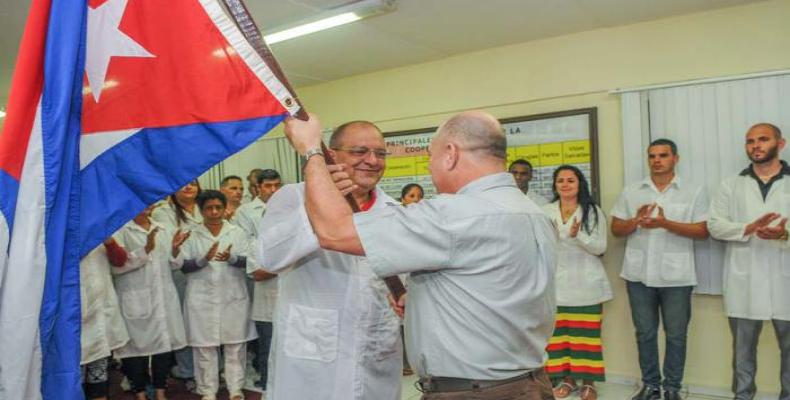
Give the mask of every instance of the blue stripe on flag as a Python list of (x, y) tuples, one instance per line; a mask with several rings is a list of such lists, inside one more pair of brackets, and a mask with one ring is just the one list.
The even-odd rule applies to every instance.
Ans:
[(101, 154), (81, 171), (82, 192), (81, 205), (81, 255), (85, 255), (146, 207), (174, 192), (219, 162), (249, 145), (282, 121), (286, 115), (268, 117), (232, 122), (197, 124), (176, 127), (143, 129)]
[(83, 1), (53, 1), (51, 5), (45, 52), (44, 89), (42, 100), (42, 136), (46, 207), (45, 229), (47, 265), (39, 325), (42, 356), (42, 376), (41, 391), (44, 399), (83, 400), (80, 375), (80, 329), (81, 321), (79, 275), (79, 149), (81, 102), (84, 65), (87, 4)]
[[(13, 229), (13, 224), (19, 187), (19, 182), (14, 178), (4, 171), (0, 169), (0, 188), (2, 188), (2, 195), (0, 195), (0, 212), (2, 212), (8, 226), (9, 234)], [(3, 249), (4, 251), (8, 249)]]

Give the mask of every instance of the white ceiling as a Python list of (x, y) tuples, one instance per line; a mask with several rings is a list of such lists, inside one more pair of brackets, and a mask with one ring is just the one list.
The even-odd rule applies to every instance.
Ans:
[[(620, 25), (754, 2), (759, 0), (397, 0), (395, 11), (315, 34), (272, 45), (272, 49), (294, 85), (304, 86), (369, 72), (438, 59), (471, 51), (599, 28)], [(354, 1), (350, 0), (246, 0), (247, 5), (261, 29), (268, 31)], [(7, 96), (8, 85), (30, 0), (0, 0), (0, 101)]]

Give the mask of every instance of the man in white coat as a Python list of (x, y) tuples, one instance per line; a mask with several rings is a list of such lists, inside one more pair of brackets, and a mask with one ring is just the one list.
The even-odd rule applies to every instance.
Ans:
[(734, 368), (733, 385), (736, 400), (752, 400), (756, 393), (755, 377), (757, 344), (764, 321), (771, 320), (779, 343), (781, 362), (780, 380), (782, 389), (779, 399), (790, 400), (790, 289), (790, 246), (786, 225), (790, 212), (790, 166), (778, 157), (785, 144), (780, 129), (772, 124), (760, 123), (751, 127), (746, 134), (745, 150), (752, 164), (739, 174), (724, 181), (711, 203), (708, 226), (712, 236), (727, 243), (724, 270), (724, 300), (733, 339)]
[[(254, 384), (265, 392), (267, 388), (268, 362), (273, 330), (273, 317), (277, 294), (277, 275), (265, 271), (257, 261), (247, 263), (247, 272), (253, 283), (251, 292), (253, 299), (251, 317), (254, 322), (259, 337), (255, 362), (256, 369), (260, 375), (260, 380)], [(265, 169), (256, 174), (257, 197), (252, 201), (244, 204), (238, 209), (236, 224), (246, 232), (250, 240), (254, 242), (259, 236), (258, 226), (266, 209), (266, 204), (274, 193), (282, 186), (281, 175), (274, 169)]]
[[(266, 270), (279, 275), (279, 296), (276, 310), (267, 400), (315, 399), (332, 400), (398, 400), (401, 395), (402, 348), (398, 319), (388, 304), (386, 285), (370, 269), (366, 258), (321, 249), (308, 219), (304, 206), (304, 184), (286, 186), (273, 196), (261, 223), (258, 243), (260, 262)], [(396, 202), (376, 186), (383, 174), (387, 152), (382, 134), (373, 123), (354, 120), (335, 129), (330, 142), (331, 153), (339, 164), (344, 164), (356, 187), (352, 194), (361, 210), (379, 209)]]

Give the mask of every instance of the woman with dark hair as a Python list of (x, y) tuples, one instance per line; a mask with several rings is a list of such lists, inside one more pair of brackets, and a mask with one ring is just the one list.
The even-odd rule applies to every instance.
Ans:
[(419, 184), (415, 183), (409, 183), (403, 187), (401, 193), (400, 200), (403, 206), (419, 202), (424, 198), (424, 190)]
[(175, 232), (178, 228), (187, 228), (191, 225), (200, 225), (202, 222), (202, 216), (196, 206), (196, 198), (202, 192), (199, 181), (195, 180), (188, 183), (177, 191), (169, 196), (167, 204), (157, 207), (152, 214), (151, 218), (156, 222)]
[[(168, 201), (154, 209), (151, 215), (151, 220), (160, 225), (170, 232), (180, 231), (185, 234), (203, 223), (203, 219), (196, 202), (196, 198), (202, 192), (198, 180), (190, 182), (168, 197)], [(186, 380), (186, 385), (190, 390), (194, 389), (194, 379), (192, 352), (188, 347), (175, 352), (176, 364), (172, 371), (172, 375), (177, 378)], [(179, 300), (183, 306), (186, 285), (186, 278), (181, 270), (174, 270), (172, 274), (173, 282), (177, 291)]]
[(612, 291), (600, 258), (606, 248), (607, 229), (605, 215), (592, 199), (587, 181), (579, 169), (570, 165), (562, 165), (553, 172), (553, 201), (543, 207), (544, 212), (550, 217), (558, 233), (557, 266), (555, 278), (557, 303), (558, 307), (554, 332), (547, 349), (549, 356), (545, 369), (555, 382), (554, 396), (559, 399), (565, 398), (578, 389), (577, 380), (582, 380), (580, 395), (581, 400), (595, 400), (598, 396), (593, 382), (606, 380), (601, 348), (601, 337), (602, 303), (612, 298)]

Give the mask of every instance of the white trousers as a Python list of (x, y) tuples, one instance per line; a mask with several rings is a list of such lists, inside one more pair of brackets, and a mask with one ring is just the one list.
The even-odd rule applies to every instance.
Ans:
[[(195, 378), (198, 393), (205, 399), (215, 399), (219, 388), (219, 346), (215, 347), (193, 347), (194, 368)], [(222, 345), (224, 358), (224, 374), (228, 389), (231, 398), (238, 395), (242, 395), (242, 389), (245, 382), (246, 354), (246, 343), (228, 344)]]

